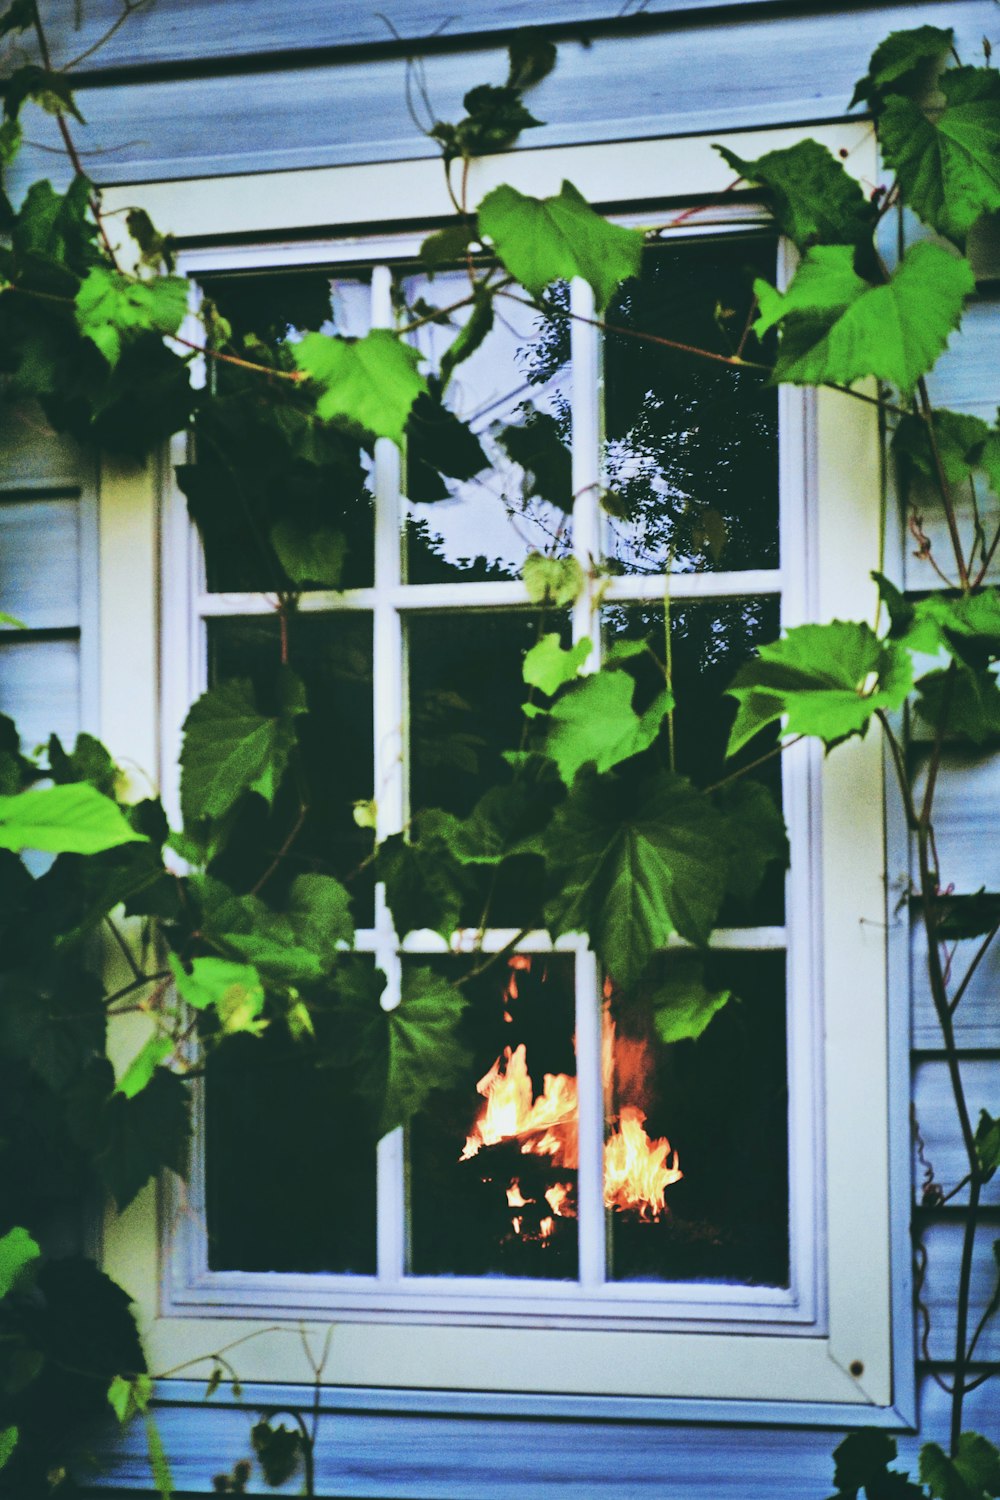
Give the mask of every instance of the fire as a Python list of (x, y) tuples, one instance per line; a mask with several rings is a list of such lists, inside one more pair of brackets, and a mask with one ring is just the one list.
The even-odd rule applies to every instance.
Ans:
[[(622, 1105), (604, 1147), (604, 1201), (607, 1208), (630, 1211), (647, 1221), (657, 1221), (667, 1212), (665, 1190), (684, 1176), (667, 1137), (651, 1140), (644, 1127), (650, 1068), (646, 1044), (639, 1039), (619, 1038), (610, 1015), (610, 985), (606, 982), (602, 1042), (602, 1070), (605, 1096), (633, 1101)], [(506, 1141), (519, 1143), (522, 1155), (550, 1157), (554, 1166), (574, 1171), (579, 1162), (577, 1078), (562, 1074), (544, 1074), (542, 1091), (536, 1098), (524, 1043), (507, 1048), (475, 1086), (485, 1102), (467, 1137), (460, 1159), (469, 1160), (482, 1149)], [(556, 1182), (543, 1193), (551, 1214), (540, 1219), (537, 1232), (543, 1241), (552, 1237), (556, 1218), (575, 1217), (572, 1183)], [(531, 970), (531, 956), (518, 953), (509, 960), (510, 973), (503, 1002), (518, 999), (518, 973)], [(506, 1190), (507, 1204), (515, 1210), (536, 1202), (523, 1196), (519, 1178), (514, 1177)], [(521, 1235), (523, 1215), (512, 1215), (514, 1235)]]

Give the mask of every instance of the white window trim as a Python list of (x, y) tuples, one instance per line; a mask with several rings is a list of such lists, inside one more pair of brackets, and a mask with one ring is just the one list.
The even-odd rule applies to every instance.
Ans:
[[(814, 1300), (765, 1310), (758, 1291), (755, 1321), (734, 1332), (732, 1288), (723, 1288), (724, 1322), (714, 1295), (686, 1290), (654, 1324), (626, 1319), (630, 1331), (553, 1327), (554, 1286), (544, 1287), (544, 1311), (523, 1308), (518, 1326), (499, 1306), (475, 1328), (460, 1308), (421, 1308), (414, 1319), (436, 1323), (434, 1340), (412, 1338), (398, 1306), (365, 1313), (365, 1322), (349, 1322), (343, 1294), (326, 1301), (325, 1277), (257, 1277), (251, 1289), (215, 1272), (205, 1286), (203, 1268), (179, 1256), (161, 1287), (157, 1275), (158, 1245), (148, 1194), (107, 1234), (106, 1261), (140, 1303), (154, 1365), (172, 1365), (282, 1317), (336, 1318), (334, 1383), (605, 1394), (611, 1382), (621, 1395), (817, 1403), (888, 1410), (893, 1400), (885, 942), (882, 847), (856, 838), (848, 812), (862, 798), (877, 813), (882, 807), (881, 760), (872, 736), (821, 765), (806, 752), (799, 761), (818, 784), (807, 813), (823, 853), (806, 898), (817, 905), (812, 954), (790, 953), (789, 963), (816, 962), (821, 994), (838, 998), (812, 1012), (825, 1031), (825, 1052), (810, 1051), (821, 1118), (809, 1162), (826, 1181), (820, 1222), (794, 1226), (815, 1252)], [(437, 163), (418, 162), (114, 190), (106, 195), (109, 209), (139, 201), (160, 222), (203, 244), (231, 232), (271, 241), (266, 251), (227, 247), (191, 251), (186, 267), (205, 271), (235, 264), (314, 264), (330, 258), (328, 245), (273, 243), (293, 223), (306, 232), (327, 219), (370, 223), (373, 203), (390, 203), (402, 219), (448, 215)], [(877, 563), (879, 525), (870, 497), (877, 469), (877, 430), (868, 408), (828, 392), (815, 398), (784, 391), (782, 488), (805, 481), (812, 556), (823, 556), (822, 574), (790, 577), (785, 561), (785, 621), (871, 613), (864, 562)], [(554, 191), (565, 174), (593, 201), (649, 200), (649, 182), (669, 182), (671, 198), (721, 193), (729, 180), (707, 138), (522, 153), (475, 164), (472, 199), (502, 179), (534, 193)], [(197, 550), (186, 515), (176, 500), (163, 510), (163, 632), (170, 642), (197, 576)], [(164, 794), (170, 801), (180, 723), (203, 672), (203, 643), (193, 639), (180, 672), (165, 657), (163, 716)], [(271, 1332), (244, 1345), (248, 1378), (303, 1379), (293, 1341)], [(877, 162), (869, 128), (855, 125), (807, 132), (848, 148), (857, 175), (875, 181)], [(745, 157), (792, 142), (801, 130), (735, 135), (730, 142)], [(672, 576), (671, 597), (717, 592), (711, 575)], [(102, 518), (103, 558), (116, 558), (120, 505)], [(520, 584), (488, 585), (497, 595), (481, 602), (508, 602)], [(770, 591), (768, 578), (743, 576), (744, 592)], [(114, 748), (149, 738), (142, 732), (110, 737)], [(120, 708), (103, 693), (112, 721), (124, 730)], [(124, 629), (125, 598), (108, 604)], [(789, 1035), (790, 1060), (801, 1043), (794, 1023)], [(346, 212), (324, 213), (323, 203), (350, 204)], [(856, 1181), (843, 1168), (846, 1161), (861, 1163)], [(146, 485), (145, 510), (154, 505), (155, 484)], [(575, 490), (594, 477), (577, 469)], [(481, 1308), (482, 1284), (470, 1284)], [(895, 1396), (902, 1396), (897, 1358)]]

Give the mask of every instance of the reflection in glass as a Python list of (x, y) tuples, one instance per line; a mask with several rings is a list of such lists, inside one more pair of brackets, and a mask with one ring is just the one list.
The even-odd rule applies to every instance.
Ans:
[(205, 1092), (205, 1160), (209, 1263), (213, 1270), (328, 1272), (374, 1274), (376, 1267), (376, 1140), (369, 1118), (362, 1113), (341, 1072), (317, 1067), (313, 1050), (322, 1044), (323, 1017), (317, 1017), (317, 1040), (292, 1041), (283, 1025), (273, 1024), (262, 1037), (236, 1036), (207, 1058)]
[[(203, 539), (209, 590), (277, 592), (297, 581), (286, 576), (274, 534), (279, 526), (314, 556), (324, 550), (318, 539), (333, 530), (343, 539), (334, 549), (343, 556), (339, 575), (306, 580), (309, 587), (362, 587), (373, 582), (372, 456), (358, 441), (332, 425), (312, 421), (312, 398), (288, 380), (274, 379), (262, 385), (261, 375), (219, 362), (212, 367), (212, 397), (198, 412), (194, 427), (196, 463), (178, 467), (178, 480)], [(319, 270), (205, 278), (205, 293), (232, 328), (231, 351), (282, 371), (295, 365), (289, 346), (310, 329), (359, 336), (370, 326), (368, 282)]]
[[(777, 394), (764, 372), (736, 368), (625, 334), (608, 332), (605, 348), (606, 432), (605, 477), (608, 493), (607, 551), (614, 567), (622, 573), (725, 571), (778, 566), (778, 475)], [(771, 238), (741, 238), (708, 244), (701, 240), (646, 251), (641, 278), (625, 281), (605, 314), (609, 327), (657, 336), (718, 354), (761, 360), (761, 348), (746, 330), (752, 316), (751, 287), (755, 274), (773, 279), (776, 247)]]
[[(648, 1006), (615, 995), (604, 1026), (613, 1035), (614, 1062), (605, 1069), (608, 1133), (605, 1155), (605, 1198), (611, 1225), (610, 1275), (613, 1280), (718, 1281), (780, 1286), (788, 1282), (788, 1150), (784, 954), (714, 951), (706, 957), (705, 983), (712, 992), (731, 988), (734, 996), (714, 1017), (701, 1037), (665, 1046), (655, 1036)], [(654, 992), (667, 978), (679, 955), (670, 952), (657, 958), (646, 984)]]
[[(571, 504), (568, 450), (570, 436), (568, 327), (564, 318), (544, 316), (524, 303), (500, 296), (496, 299), (493, 328), (475, 354), (457, 366), (447, 386), (447, 405), (472, 426), (490, 466), (469, 480), (446, 479), (447, 499), (407, 505), (407, 571), (411, 583), (517, 577), (528, 552), (553, 550), (560, 556), (572, 550), (568, 516), (552, 498)], [(469, 284), (465, 271), (407, 278), (402, 287), (408, 306), (445, 307), (467, 295)], [(548, 458), (543, 476), (514, 461), (498, 435), (507, 425), (527, 429), (532, 439), (541, 435)], [(458, 328), (467, 321), (470, 309), (460, 309), (445, 327), (429, 323), (415, 333), (414, 340), (435, 371)], [(559, 443), (565, 446), (565, 463), (559, 463)]]
[[(355, 826), (353, 802), (372, 798), (373, 758), (372, 681), (372, 624), (370, 614), (352, 613), (294, 615), (289, 622), (289, 663), (305, 684), (309, 713), (297, 721), (297, 753), (270, 810), (260, 796), (245, 797), (224, 851), (212, 871), (238, 891), (250, 889), (285, 842), (305, 802), (308, 811), (295, 841), (269, 881), (268, 897), (277, 903), (284, 886), (300, 873), (327, 873), (349, 882), (356, 925), (370, 924), (372, 891), (366, 872), (353, 876), (371, 850), (372, 834)], [(210, 681), (213, 685), (233, 678), (250, 678), (261, 712), (275, 712), (280, 662), (280, 628), (276, 616), (215, 619), (209, 622)]]
[[(577, 1275), (576, 1187), (578, 1156), (578, 1125), (574, 1025), (573, 957), (518, 954), (500, 962), (470, 982), (462, 1033), (471, 1058), (466, 1079), (458, 1087), (433, 1094), (426, 1110), (410, 1128), (411, 1272), (416, 1275), (513, 1276), (569, 1278)], [(455, 960), (438, 961), (444, 972), (454, 973)]]

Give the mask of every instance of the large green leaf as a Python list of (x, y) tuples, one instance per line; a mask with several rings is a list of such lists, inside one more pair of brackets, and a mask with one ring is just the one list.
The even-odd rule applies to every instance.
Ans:
[(497, 439), (513, 462), (522, 467), (530, 478), (531, 493), (550, 502), (568, 513), (573, 507), (571, 453), (560, 435), (556, 419), (549, 413), (535, 410), (530, 412), (523, 423), (504, 426), (497, 434)]
[(237, 896), (215, 882), (202, 882), (201, 889), (203, 901), (203, 930), (208, 938), (253, 965), (264, 979), (279, 985), (303, 983), (321, 978), (332, 970), (339, 954), (352, 945), (354, 933), (348, 892), (332, 876), (302, 875), (293, 882), (285, 910), (276, 912), (255, 895)]
[(348, 544), (343, 532), (329, 525), (310, 527), (303, 526), (286, 517), (276, 523), (270, 530), (270, 540), (283, 570), (296, 588), (309, 588), (339, 589)]
[(622, 280), (639, 273), (644, 238), (640, 232), (613, 225), (596, 213), (572, 184), (564, 180), (560, 194), (543, 200), (525, 196), (507, 184), (496, 188), (483, 199), (478, 212), (479, 233), (492, 241), (497, 255), (514, 278), (536, 297), (553, 281), (581, 277), (592, 285), (598, 309), (603, 309)]
[(469, 885), (451, 849), (451, 833), (457, 821), (446, 813), (417, 814), (410, 840), (398, 835), (391, 835), (377, 847), (376, 876), (385, 883), (386, 897), (398, 935), (425, 928), (437, 931), (448, 940), (459, 925), (464, 893)]
[(746, 903), (753, 899), (769, 866), (775, 862), (785, 869), (789, 861), (789, 845), (783, 817), (769, 790), (759, 782), (744, 778), (721, 787), (713, 796), (714, 803), (725, 819), (725, 839), (730, 858), (727, 886), (730, 893)]
[(863, 100), (871, 107), (878, 108), (884, 97), (893, 94), (908, 94), (926, 82), (928, 73), (948, 56), (954, 41), (954, 30), (925, 25), (920, 27), (891, 33), (877, 47), (871, 57), (867, 74), (857, 82), (849, 108)]
[(55, 1091), (63, 1089), (81, 1074), (94, 1055), (104, 1052), (106, 1018), (103, 987), (95, 977), (70, 960), (43, 955), (32, 967), (0, 974), (0, 1048), (19, 1059)]
[(920, 1476), (936, 1500), (983, 1500), (987, 1497), (1000, 1496), (1000, 1451), (982, 1435), (966, 1431), (959, 1437), (958, 1450), (952, 1458), (947, 1455), (934, 1443), (924, 1444), (920, 1454)]
[(529, 599), (534, 603), (554, 607), (572, 604), (582, 593), (586, 581), (580, 562), (574, 557), (553, 557), (537, 552), (528, 553), (522, 567), (522, 576)]
[(805, 139), (788, 148), (767, 153), (754, 161), (743, 160), (725, 147), (715, 147), (735, 172), (748, 181), (760, 184), (770, 191), (777, 227), (802, 250), (816, 244), (858, 245), (871, 236), (878, 210), (865, 196), (858, 182), (848, 174), (843, 164), (815, 140)]
[(758, 658), (742, 667), (726, 692), (740, 704), (726, 752), (732, 756), (766, 726), (784, 718), (784, 733), (819, 737), (829, 747), (853, 735), (864, 735), (874, 712), (900, 708), (912, 685), (912, 663), (909, 653), (895, 641), (880, 641), (866, 624), (836, 621), (825, 625), (804, 625), (791, 629), (782, 640), (759, 648)]
[(981, 1170), (988, 1181), (1000, 1166), (1000, 1118), (992, 1118), (984, 1108), (980, 1113), (980, 1117), (975, 1134), (975, 1144), (977, 1156)]
[(124, 340), (137, 333), (151, 332), (167, 335), (176, 333), (187, 312), (190, 285), (183, 277), (161, 276), (149, 280), (139, 281), (101, 266), (95, 266), (80, 286), (75, 299), (75, 313), (77, 326), (82, 334), (92, 341), (111, 366), (118, 362)]
[(313, 332), (292, 347), (297, 366), (320, 388), (316, 410), (323, 420), (345, 421), (378, 436), (390, 438), (401, 447), (408, 417), (417, 397), (427, 391), (427, 383), (417, 371), (421, 356), (388, 329), (375, 329), (357, 341)]
[(1000, 738), (1000, 688), (995, 675), (987, 670), (975, 671), (963, 666), (953, 673), (943, 670), (924, 675), (916, 684), (916, 710), (931, 727), (968, 740), (979, 746)]
[[(991, 432), (989, 425), (977, 416), (937, 408), (932, 415), (935, 446), (949, 487), (953, 489), (969, 482), (981, 461), (983, 447)], [(927, 484), (936, 485), (938, 476), (927, 422), (920, 416), (908, 414), (899, 421), (892, 438), (892, 450), (903, 480), (916, 476)]]
[(234, 679), (210, 690), (195, 703), (185, 720), (181, 765), (181, 802), (185, 824), (223, 817), (246, 792), (255, 792), (271, 804), (282, 779), (295, 738), (294, 719), (308, 710), (301, 681), (286, 668), (283, 673), (281, 711), (274, 717), (257, 711), (253, 686), (249, 679)]
[(943, 648), (975, 671), (982, 671), (993, 661), (1000, 659), (1000, 590), (982, 589), (966, 595), (933, 594), (912, 602), (907, 600), (881, 575), (875, 574), (881, 594), (888, 607), (891, 621), (890, 636), (914, 651), (933, 654)]
[(920, 377), (931, 369), (954, 329), (958, 327), (966, 298), (976, 286), (970, 265), (938, 244), (922, 242), (912, 245), (886, 285), (873, 286), (854, 272), (852, 247), (840, 245), (816, 246), (808, 252), (784, 295), (760, 279), (754, 283), (761, 313), (754, 326), (759, 338), (775, 326), (781, 329), (781, 341), (773, 378), (797, 384), (849, 384), (872, 375), (910, 394)]
[(611, 776), (582, 776), (555, 815), (545, 843), (552, 885), (545, 912), (554, 935), (570, 932), (588, 933), (593, 947), (617, 982), (627, 986), (639, 978), (652, 951), (665, 947), (674, 931), (698, 945), (706, 943), (718, 914), (729, 872), (723, 820), (710, 801), (684, 778), (663, 771), (636, 787)]
[(429, 391), (418, 396), (411, 410), (407, 425), (407, 469), (406, 494), (413, 503), (430, 503), (449, 498), (451, 493), (441, 476), (462, 480), (470, 479), (488, 466), (487, 457), (478, 439), (465, 422), (442, 404), (440, 382), (431, 377)]
[(545, 732), (544, 751), (556, 764), (563, 780), (569, 787), (583, 765), (592, 764), (598, 772), (605, 772), (622, 761), (648, 748), (656, 738), (664, 717), (671, 707), (672, 699), (666, 690), (662, 691), (640, 717), (631, 706), (636, 682), (627, 672), (611, 670), (596, 673), (570, 683), (560, 694), (549, 711), (532, 710), (532, 718)]
[(423, 1107), (430, 1093), (436, 1088), (450, 1088), (465, 1075), (471, 1061), (457, 1031), (467, 1002), (461, 992), (429, 967), (404, 968), (401, 1001), (393, 1010), (383, 1010), (379, 998), (384, 978), (378, 973), (341, 989), (342, 1033), (354, 1037), (355, 1051), (353, 1062), (356, 1085), (377, 1116), (379, 1135), (404, 1124)]
[(18, 851), (29, 849), (55, 853), (95, 854), (126, 843), (143, 841), (143, 836), (132, 828), (116, 804), (83, 782), (52, 787), (30, 789), (17, 794), (0, 796), (0, 848)]
[(121, 1212), (152, 1177), (165, 1167), (181, 1175), (186, 1171), (190, 1130), (188, 1091), (183, 1079), (168, 1068), (158, 1067), (145, 1087), (129, 1099), (116, 1090), (113, 1069), (105, 1058), (97, 1059), (68, 1095), (67, 1114), (72, 1134), (90, 1156), (101, 1179), (114, 1198)]
[(654, 1023), (659, 1039), (666, 1044), (700, 1037), (716, 1015), (732, 997), (732, 992), (727, 988), (709, 990), (704, 983), (704, 960), (697, 954), (679, 952), (668, 955), (665, 975), (651, 996)]
[(889, 98), (879, 120), (879, 137), (887, 164), (895, 171), (906, 206), (938, 231), (961, 243), (982, 214), (1000, 208), (1000, 77), (994, 69), (958, 68), (945, 71), (939, 83), (947, 101), (945, 109), (926, 113), (911, 99), (899, 96)]
[(23, 1226), (15, 1226), (0, 1238), (0, 1299), (18, 1286), (40, 1255), (40, 1247)]
[(834, 1450), (835, 1470), (834, 1482), (839, 1493), (848, 1494), (854, 1497), (861, 1488), (884, 1481), (888, 1465), (897, 1455), (897, 1443), (890, 1434), (875, 1428), (864, 1428), (849, 1434)]

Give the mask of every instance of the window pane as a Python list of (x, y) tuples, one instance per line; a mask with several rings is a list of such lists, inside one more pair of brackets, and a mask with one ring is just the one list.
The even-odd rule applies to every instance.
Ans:
[[(616, 998), (611, 1005), (615, 1026), (613, 1072), (605, 1079), (609, 1121), (605, 1158), (605, 1197), (611, 1224), (611, 1278), (618, 1280), (726, 1281), (785, 1286), (788, 1278), (788, 1158), (784, 954), (712, 951), (706, 960), (706, 987), (713, 991), (731, 988), (735, 997), (718, 1012), (700, 1038), (665, 1046), (656, 1039), (647, 1010)], [(661, 984), (679, 957), (671, 952), (657, 960), (649, 984)]]
[[(734, 368), (622, 333), (609, 332), (606, 342), (606, 481), (614, 514), (607, 523), (607, 551), (614, 567), (624, 573), (732, 570), (778, 566), (778, 481), (777, 394), (762, 372)], [(641, 278), (626, 281), (605, 314), (609, 327), (655, 335), (720, 355), (736, 354), (752, 311), (750, 287), (755, 274), (774, 279), (775, 241), (743, 238), (709, 245), (703, 240), (646, 251)], [(748, 360), (761, 359), (761, 351), (751, 334), (741, 351)]]
[[(213, 399), (203, 406), (194, 424), (197, 463), (179, 468), (178, 478), (203, 538), (209, 589), (216, 591), (274, 591), (291, 586), (280, 560), (296, 542), (318, 556), (317, 534), (335, 532), (342, 537), (343, 562), (338, 586), (361, 587), (372, 583), (373, 535), (370, 453), (336, 427), (307, 420), (313, 401), (291, 382), (277, 378), (262, 387), (260, 375), (221, 362), (211, 368)], [(227, 351), (286, 371), (294, 365), (288, 346), (310, 329), (358, 335), (368, 331), (370, 302), (368, 282), (319, 270), (205, 278), (205, 292), (233, 328)], [(332, 586), (333, 576), (308, 579), (309, 587)]]
[[(561, 555), (571, 550), (571, 532), (566, 512), (555, 501), (571, 506), (568, 324), (558, 313), (566, 298), (561, 292), (552, 299), (556, 315), (548, 318), (520, 302), (501, 297), (496, 300), (493, 328), (478, 350), (455, 369), (447, 388), (447, 404), (477, 435), (490, 466), (473, 478), (441, 480), (420, 461), (420, 429), (411, 424), (409, 444), (407, 567), (411, 583), (516, 577), (528, 552), (552, 549)], [(423, 305), (446, 307), (469, 293), (465, 270), (405, 280), (406, 301), (419, 314)], [(414, 337), (433, 370), (470, 312), (463, 308), (447, 328), (428, 323)], [(512, 440), (517, 463), (500, 437), (508, 425), (518, 429)], [(531, 457), (537, 466), (532, 479)]]
[[(299, 784), (294, 771), (286, 777), (270, 811), (259, 796), (245, 799), (227, 846), (212, 871), (237, 889), (248, 890), (266, 869), (295, 824), (303, 799), (309, 808), (299, 833), (269, 884), (269, 897), (276, 898), (298, 873), (330, 873), (347, 882), (354, 898), (354, 915), (357, 925), (371, 925), (372, 886), (366, 872), (353, 876), (372, 848), (372, 834), (354, 824), (353, 802), (373, 797), (372, 624), (369, 614), (353, 613), (296, 615), (289, 622), (289, 663), (304, 681), (310, 713), (298, 722)], [(211, 620), (209, 624), (210, 681), (214, 684), (233, 678), (251, 678), (262, 710), (273, 709), (280, 661), (280, 628), (276, 616)]]
[(215, 1270), (314, 1271), (374, 1274), (376, 1267), (376, 1139), (341, 1071), (317, 1067), (313, 1048), (322, 1045), (322, 1017), (317, 1018), (317, 1040), (292, 1041), (283, 1026), (274, 1025), (260, 1038), (234, 1037), (207, 1059), (205, 1092), (206, 1104), (205, 1155), (209, 1264)]
[[(765, 753), (777, 743), (777, 731), (765, 731), (731, 761), (725, 761), (725, 748), (736, 710), (735, 700), (723, 694), (740, 666), (764, 643), (776, 638), (779, 632), (779, 605), (777, 599), (748, 598), (671, 604), (671, 681), (677, 706), (673, 718), (675, 768), (699, 785), (708, 786)], [(665, 662), (664, 611), (662, 604), (608, 605), (601, 611), (605, 640), (646, 639), (659, 663)], [(784, 871), (772, 863), (750, 910), (730, 901), (720, 916), (720, 925), (781, 924), (784, 913)], [(635, 658), (628, 666), (637, 680), (635, 705), (640, 712), (664, 685), (663, 671), (650, 656)], [(769, 788), (779, 808), (782, 794), (780, 757), (776, 756), (749, 774)], [(661, 765), (669, 763), (669, 726), (665, 723), (657, 741), (645, 757)]]
[(433, 1095), (426, 1111), (413, 1122), (410, 1134), (411, 1269), (414, 1274), (572, 1278), (577, 1274), (576, 1190), (578, 1142), (573, 959), (563, 955), (518, 955), (499, 961), (470, 984), (463, 1038), (471, 1054), (467, 1076), (461, 1086)]

